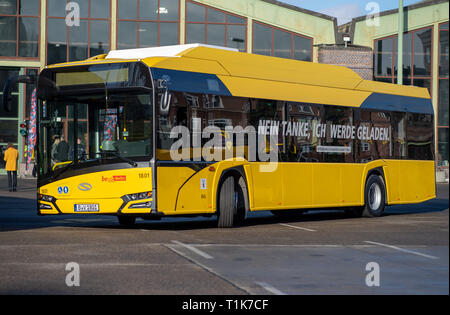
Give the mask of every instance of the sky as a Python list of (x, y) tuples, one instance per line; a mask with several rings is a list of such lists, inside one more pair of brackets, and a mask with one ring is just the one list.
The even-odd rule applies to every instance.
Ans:
[[(398, 8), (399, 0), (323, 0), (278, 0), (278, 1), (293, 5), (302, 8), (325, 14), (338, 18), (338, 25), (341, 25), (351, 21), (353, 18), (375, 13), (373, 8), (379, 7), (379, 12)], [(410, 5), (421, 1), (419, 0), (404, 0), (404, 6)]]

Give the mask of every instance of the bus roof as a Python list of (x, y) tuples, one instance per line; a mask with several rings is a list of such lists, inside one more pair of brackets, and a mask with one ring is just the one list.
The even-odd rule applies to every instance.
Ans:
[(164, 71), (169, 71), (172, 78), (176, 75), (181, 75), (187, 72), (204, 75), (216, 78), (229, 94), (234, 96), (271, 99), (279, 99), (291, 101), (393, 110), (433, 113), (430, 97), (427, 89), (366, 80), (362, 79), (357, 73), (346, 67), (294, 60), (239, 52), (235, 49), (197, 44), (189, 44), (163, 47), (133, 49), (112, 51), (107, 55), (103, 55), (86, 61), (54, 65), (58, 67), (94, 63), (106, 63), (130, 61), (142, 61), (153, 69), (158, 69), (154, 75), (164, 75)]

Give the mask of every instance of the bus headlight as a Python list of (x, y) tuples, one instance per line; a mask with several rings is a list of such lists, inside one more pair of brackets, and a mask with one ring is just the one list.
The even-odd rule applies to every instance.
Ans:
[(141, 192), (143, 193), (138, 193), (125, 195), (125, 196), (128, 200), (133, 201), (139, 200), (148, 199), (152, 197), (152, 192)]
[(39, 194), (38, 196), (38, 200), (44, 201), (47, 202), (54, 202), (56, 199), (54, 197), (46, 195)]

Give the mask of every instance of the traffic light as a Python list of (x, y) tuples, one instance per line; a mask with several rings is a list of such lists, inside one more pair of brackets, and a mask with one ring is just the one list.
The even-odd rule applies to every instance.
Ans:
[(20, 125), (20, 134), (24, 137), (26, 137), (28, 134), (28, 130), (29, 122), (30, 121), (27, 120), (23, 121)]

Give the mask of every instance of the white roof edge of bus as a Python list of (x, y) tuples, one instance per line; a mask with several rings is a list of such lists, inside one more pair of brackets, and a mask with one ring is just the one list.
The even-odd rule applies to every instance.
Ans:
[(234, 51), (238, 52), (238, 49), (232, 48), (209, 45), (201, 44), (186, 44), (184, 45), (178, 45), (157, 47), (147, 48), (143, 48), (120, 50), (113, 50), (109, 52), (105, 59), (142, 59), (152, 57), (175, 57), (184, 51), (192, 48), (201, 47), (206, 47), (225, 50)]

